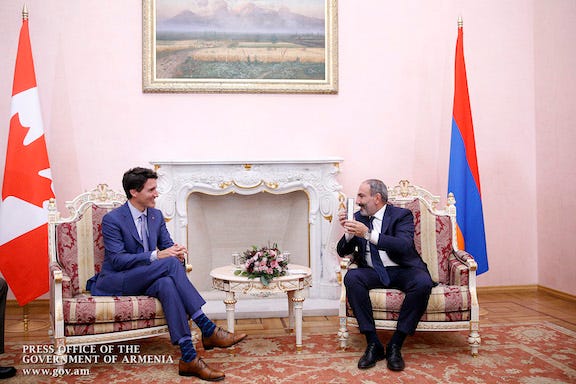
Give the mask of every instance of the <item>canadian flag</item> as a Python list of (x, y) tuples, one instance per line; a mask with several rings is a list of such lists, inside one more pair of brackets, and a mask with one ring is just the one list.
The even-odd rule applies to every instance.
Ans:
[(0, 207), (0, 270), (20, 305), (24, 305), (48, 291), (48, 238), (47, 227), (48, 215), (47, 206), (50, 198), (54, 197), (51, 174), (44, 133), (29, 35), (27, 10), (24, 9), (15, 68), (12, 96), (10, 125), (8, 138)]

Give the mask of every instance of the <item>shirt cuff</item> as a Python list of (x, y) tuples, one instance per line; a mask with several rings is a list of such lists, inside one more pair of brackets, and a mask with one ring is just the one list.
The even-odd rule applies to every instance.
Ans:
[(156, 250), (152, 252), (150, 256), (150, 262), (154, 262), (154, 261), (158, 260), (157, 251), (158, 250)]
[(373, 231), (370, 232), (370, 237), (368, 241), (373, 244), (377, 244), (378, 243), (378, 239), (379, 235), (377, 232)]

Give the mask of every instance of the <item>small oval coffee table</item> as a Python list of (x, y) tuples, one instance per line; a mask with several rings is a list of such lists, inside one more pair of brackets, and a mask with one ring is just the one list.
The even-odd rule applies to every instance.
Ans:
[(228, 332), (234, 332), (235, 305), (237, 301), (235, 295), (236, 293), (240, 293), (263, 297), (279, 293), (286, 293), (288, 298), (288, 307), (290, 328), (295, 330), (296, 338), (296, 351), (299, 353), (302, 349), (302, 313), (304, 298), (303, 293), (304, 289), (312, 286), (311, 269), (305, 266), (293, 264), (288, 264), (288, 273), (284, 276), (275, 278), (267, 285), (262, 284), (259, 279), (251, 279), (245, 276), (235, 275), (237, 267), (230, 265), (213, 269), (210, 274), (213, 280), (213, 287), (218, 290), (226, 292), (226, 297), (224, 301), (226, 308)]

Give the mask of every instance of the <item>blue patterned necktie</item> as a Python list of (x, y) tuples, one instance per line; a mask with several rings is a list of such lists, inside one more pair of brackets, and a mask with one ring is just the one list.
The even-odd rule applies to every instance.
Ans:
[(140, 217), (139, 216), (140, 224), (140, 232), (143, 245), (145, 253), (149, 251), (148, 234), (147, 225), (147, 221), (146, 214), (142, 213)]
[[(388, 274), (384, 266), (380, 257), (379, 252), (376, 246), (371, 241), (367, 241), (369, 248), (373, 266), (377, 273), (381, 282), (386, 286), (389, 286), (390, 280)], [(374, 216), (370, 217), (369, 226), (370, 231), (374, 230), (373, 229), (373, 222)]]

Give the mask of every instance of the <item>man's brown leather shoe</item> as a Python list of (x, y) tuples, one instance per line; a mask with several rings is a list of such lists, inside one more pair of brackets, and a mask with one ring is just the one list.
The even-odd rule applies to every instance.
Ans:
[(216, 327), (213, 333), (210, 337), (202, 337), (203, 346), (205, 350), (210, 350), (214, 348), (214, 347), (223, 348), (229, 347), (241, 341), (248, 335), (244, 333), (239, 334), (231, 333), (226, 331), (220, 327)]
[(179, 376), (194, 376), (207, 381), (220, 381), (224, 379), (225, 375), (223, 372), (211, 369), (202, 359), (197, 356), (196, 355), (195, 359), (187, 363), (182, 360), (179, 361)]

